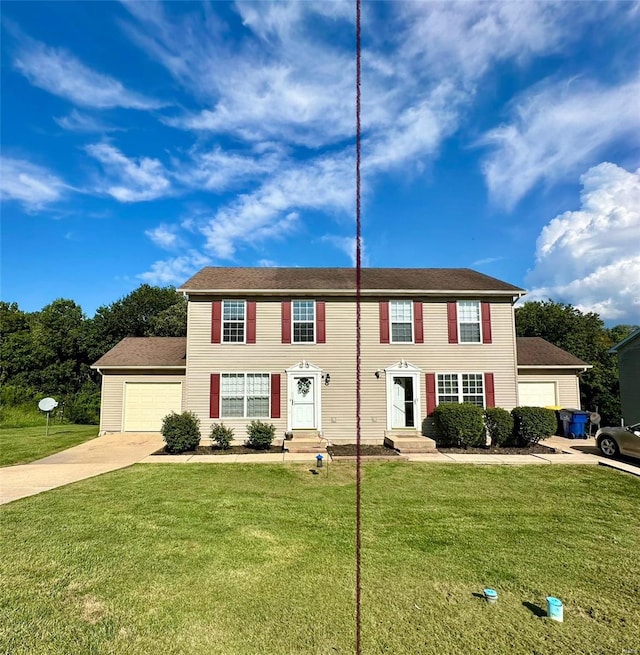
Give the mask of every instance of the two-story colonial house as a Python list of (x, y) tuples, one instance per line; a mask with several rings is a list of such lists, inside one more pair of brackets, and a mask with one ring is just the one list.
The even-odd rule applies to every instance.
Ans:
[[(317, 433), (337, 444), (356, 440), (356, 273), (354, 268), (204, 268), (179, 288), (188, 298), (187, 338), (126, 338), (93, 365), (102, 373), (101, 432), (159, 431), (162, 417), (170, 411), (190, 410), (200, 418), (204, 437), (217, 421), (234, 428), (237, 439), (244, 440), (246, 425), (254, 418), (273, 422), (279, 436), (302, 430)], [(588, 365), (541, 339), (516, 339), (513, 304), (526, 292), (517, 287), (469, 269), (369, 269), (362, 269), (360, 303), (361, 325), (361, 433), (364, 443), (382, 443), (386, 435), (432, 435), (431, 413), (441, 402), (470, 402), (485, 407), (499, 406), (508, 409), (520, 404), (580, 406), (578, 375)]]

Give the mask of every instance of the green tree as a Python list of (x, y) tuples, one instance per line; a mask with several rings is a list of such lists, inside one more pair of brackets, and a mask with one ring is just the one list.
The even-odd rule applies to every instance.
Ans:
[(581, 391), (583, 407), (589, 410), (598, 409), (604, 422), (611, 424), (618, 424), (620, 419), (620, 406), (617, 362), (615, 356), (607, 352), (612, 346), (631, 332), (634, 326), (618, 326), (607, 329), (597, 313), (584, 313), (570, 305), (548, 301), (526, 302), (522, 307), (516, 309), (516, 330), (518, 336), (539, 336), (588, 363), (594, 367), (581, 375)]
[[(160, 287), (143, 284), (128, 295), (110, 305), (99, 307), (90, 325), (91, 357), (94, 361), (127, 336), (140, 337), (155, 334), (154, 329), (158, 321), (162, 321), (158, 317), (176, 304), (185, 302), (182, 296), (177, 293), (173, 287)], [(170, 315), (166, 319), (166, 323), (170, 323)]]
[(145, 336), (183, 337), (186, 336), (187, 324), (187, 302), (185, 297), (179, 296), (177, 302), (150, 319), (148, 328)]

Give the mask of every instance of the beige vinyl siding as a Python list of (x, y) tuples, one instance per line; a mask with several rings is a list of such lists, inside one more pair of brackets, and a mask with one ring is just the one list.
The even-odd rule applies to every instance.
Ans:
[[(281, 419), (273, 419), (277, 437), (282, 437), (287, 428), (288, 396), (286, 370), (304, 359), (331, 375), (330, 386), (321, 385), (322, 403), (322, 429), (325, 437), (338, 441), (355, 439), (356, 390), (355, 385), (356, 370), (355, 335), (356, 309), (354, 299), (313, 298), (326, 301), (326, 344), (281, 344), (281, 299), (256, 299), (256, 344), (211, 344), (211, 299), (190, 299), (188, 311), (187, 369), (187, 407), (201, 418), (203, 435), (207, 435), (212, 423), (222, 421), (235, 429), (238, 441), (245, 438), (246, 419), (209, 419), (210, 374), (229, 372), (281, 373)], [(378, 380), (375, 376), (376, 369), (384, 369), (403, 359), (420, 368), (420, 415), (424, 420), (426, 411), (425, 372), (494, 372), (496, 404), (511, 410), (516, 403), (516, 370), (512, 304), (502, 299), (491, 302), (493, 344), (448, 344), (446, 301), (456, 298), (426, 299), (424, 306), (424, 344), (380, 344), (379, 325), (379, 301), (388, 297), (362, 300), (362, 372), (361, 381), (362, 403), (362, 438), (383, 440), (387, 424), (386, 380), (383, 372)]]
[(115, 373), (107, 372), (103, 370), (102, 381), (100, 432), (119, 432), (123, 430), (124, 395), (124, 383), (129, 382), (182, 382), (182, 408), (186, 408), (186, 375), (175, 374), (171, 375), (164, 374), (161, 370), (151, 371), (144, 374), (134, 374), (123, 371)]
[(521, 368), (517, 377), (519, 382), (554, 382), (556, 386), (556, 396), (558, 405), (563, 407), (580, 409), (579, 379), (575, 370), (549, 369), (529, 369)]

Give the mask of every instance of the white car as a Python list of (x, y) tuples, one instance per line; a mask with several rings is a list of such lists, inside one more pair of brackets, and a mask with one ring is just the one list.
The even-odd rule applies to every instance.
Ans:
[(636, 457), (640, 458), (640, 422), (629, 426), (621, 427), (605, 427), (598, 430), (596, 434), (596, 443), (603, 455), (610, 457), (621, 455)]

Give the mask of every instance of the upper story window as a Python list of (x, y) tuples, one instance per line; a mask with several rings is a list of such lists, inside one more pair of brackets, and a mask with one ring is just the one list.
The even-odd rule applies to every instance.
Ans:
[(471, 403), (481, 407), (485, 407), (484, 384), (484, 377), (482, 373), (446, 373), (437, 375), (437, 398), (438, 404), (447, 402), (460, 403), (464, 402)]
[(481, 322), (480, 301), (458, 301), (459, 343), (481, 343)]
[(292, 303), (292, 327), (293, 343), (315, 343), (315, 302), (312, 300), (294, 300)]
[(391, 329), (391, 343), (413, 343), (413, 303), (409, 300), (389, 301), (389, 309)]
[(245, 343), (245, 328), (246, 306), (245, 301), (239, 300), (223, 300), (222, 317), (222, 339), (223, 343)]

